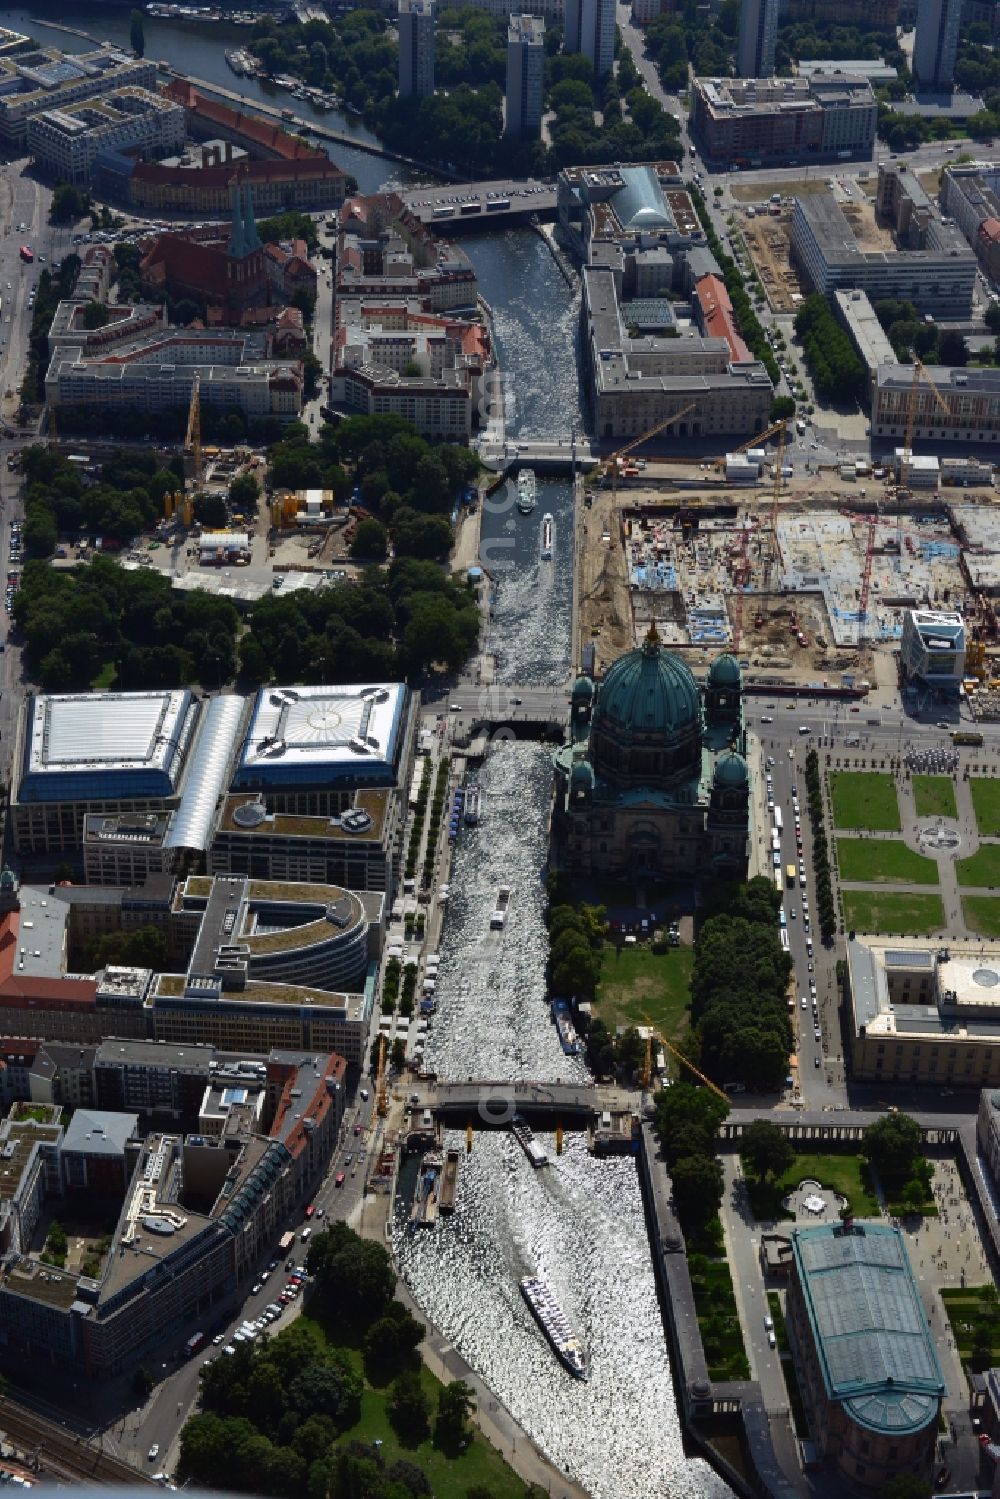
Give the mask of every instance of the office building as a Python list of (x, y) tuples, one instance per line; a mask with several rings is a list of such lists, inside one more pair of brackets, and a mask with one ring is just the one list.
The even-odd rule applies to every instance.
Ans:
[(199, 378), (201, 404), (241, 410), (249, 419), (273, 417), (282, 422), (298, 419), (303, 405), (303, 372), (300, 360), (269, 357), (266, 337), (249, 329), (190, 328), (163, 328), (108, 356), (94, 347), (54, 347), (45, 380), (46, 402), (50, 409), (66, 411), (72, 418), (92, 422), (102, 412), (177, 412), (182, 433), (196, 374)]
[(938, 1419), (947, 1389), (901, 1230), (886, 1223), (847, 1221), (792, 1229), (790, 1273), (785, 1318), (810, 1431), (824, 1465), (852, 1487), (881, 1494), (888, 1480), (908, 1473), (930, 1485), (938, 1433)]
[[(935, 214), (922, 212), (905, 220), (905, 230), (894, 239), (887, 235), (881, 248), (862, 248), (840, 204), (829, 193), (795, 200), (792, 224), (792, 255), (813, 289), (831, 301), (837, 289), (863, 290), (873, 303), (889, 298), (913, 301), (920, 313), (939, 319), (958, 319), (970, 316), (977, 270), (975, 258), (957, 227)], [(908, 190), (907, 203), (915, 201)]]
[(434, 93), (435, 37), (435, 0), (398, 0), (399, 67), (398, 80), (400, 97), (424, 98)]
[(750, 834), (750, 777), (745, 755), (741, 670), (732, 655), (717, 658), (701, 688), (684, 661), (662, 647), (653, 626), (643, 646), (616, 659), (596, 688), (590, 678), (580, 677), (572, 693), (572, 739), (554, 757), (556, 788), (552, 823), (559, 869), (581, 876), (638, 874), (684, 880), (705, 869), (724, 879), (745, 878)]
[(598, 78), (602, 78), (611, 71), (614, 59), (616, 8), (615, 0), (565, 0), (565, 51), (582, 53), (589, 59)]
[(877, 121), (877, 103), (869, 79), (837, 74), (807, 77), (742, 79), (720, 78), (696, 78), (692, 90), (691, 128), (706, 159), (726, 167), (751, 168), (772, 165), (798, 165), (820, 160), (872, 159)]
[[(345, 1059), (313, 1050), (281, 1049), (262, 1059), (212, 1061), (191, 1133), (156, 1133), (142, 1141), (135, 1136), (135, 1114), (77, 1111), (64, 1132), (56, 1109), (45, 1120), (6, 1119), (0, 1127), (7, 1183), (0, 1201), (0, 1234), (7, 1250), (0, 1276), (0, 1333), (11, 1352), (75, 1366), (89, 1379), (106, 1380), (147, 1358), (183, 1353), (185, 1342), (198, 1331), (202, 1334), (245, 1290), (293, 1216), (299, 1216), (318, 1185), (336, 1142), (344, 1114)], [(32, 1237), (45, 1204), (77, 1191), (95, 1195), (122, 1204), (107, 1251), (96, 1249), (80, 1269), (51, 1270), (31, 1252)]]
[(987, 275), (993, 282), (1000, 278), (1000, 168), (985, 163), (972, 166), (950, 166), (945, 168), (942, 180), (940, 199), (943, 211), (953, 219), (965, 237)]
[(916, 28), (913, 51), (912, 70), (919, 87), (925, 90), (949, 90), (954, 82), (956, 60), (961, 28), (962, 0), (918, 0)]
[(996, 1086), (1000, 1079), (1000, 950), (978, 939), (949, 939), (945, 945), (915, 938), (854, 935), (847, 940), (847, 1009), (853, 1075), (861, 1080), (955, 1087)]
[(511, 17), (508, 33), (507, 55), (505, 132), (509, 137), (535, 139), (540, 135), (543, 108), (545, 51), (544, 46), (544, 20), (528, 15), (516, 15)]
[(97, 98), (39, 111), (28, 119), (26, 146), (36, 165), (51, 178), (85, 187), (90, 187), (95, 159), (101, 150), (130, 151), (160, 155), (180, 150), (185, 140), (185, 114), (180, 105), (147, 90), (132, 86), (114, 90)]
[(225, 800), (208, 859), (209, 873), (242, 874), (265, 880), (319, 882), (339, 885), (354, 890), (382, 891), (390, 898), (395, 889), (401, 826), (402, 797), (390, 790), (365, 790), (354, 793), (351, 807), (334, 817), (269, 811), (266, 798), (235, 794)]
[(935, 444), (958, 442), (1000, 443), (1000, 371), (994, 368), (925, 366), (925, 374), (934, 384), (939, 400), (923, 378), (914, 381), (913, 365), (884, 364), (878, 369), (873, 400), (871, 425), (873, 437), (906, 440), (912, 413), (914, 441), (933, 440)]
[(333, 817), (353, 808), (355, 793), (363, 789), (398, 787), (408, 782), (413, 760), (417, 697), (401, 683), (362, 685), (325, 685), (262, 688), (257, 694), (232, 781), (232, 791), (262, 793), (273, 811)]
[(963, 616), (955, 609), (907, 609), (904, 613), (900, 652), (900, 665), (904, 680), (949, 695), (958, 696), (965, 673), (965, 648), (966, 634)]
[(114, 46), (103, 46), (86, 53), (68, 54), (49, 47), (0, 53), (0, 142), (12, 155), (25, 148), (29, 120), (39, 112), (58, 111), (79, 101), (92, 99), (128, 87), (154, 92), (157, 84), (156, 65), (152, 59), (137, 59)]
[(740, 78), (755, 79), (771, 78), (775, 71), (775, 53), (778, 22), (779, 0), (741, 0), (737, 52), (737, 71)]
[(833, 294), (834, 310), (851, 339), (868, 373), (869, 397), (873, 399), (879, 369), (883, 364), (895, 362), (895, 353), (866, 292), (854, 289), (837, 289)]

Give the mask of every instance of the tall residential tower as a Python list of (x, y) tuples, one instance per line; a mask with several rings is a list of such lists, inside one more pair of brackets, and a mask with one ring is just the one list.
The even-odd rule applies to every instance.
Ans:
[(592, 62), (596, 76), (602, 77), (611, 71), (614, 58), (616, 11), (616, 0), (566, 0), (565, 17), (565, 52), (582, 52)]
[(773, 76), (775, 67), (775, 54), (778, 20), (778, 0), (741, 0), (740, 23), (737, 56), (737, 71), (741, 78), (769, 78)]
[(399, 62), (399, 96), (423, 98), (434, 93), (435, 34), (435, 0), (398, 0)]
[(537, 138), (540, 134), (543, 106), (545, 53), (544, 48), (545, 25), (543, 19), (528, 15), (513, 15), (510, 20), (508, 32), (506, 87), (506, 134), (513, 138)]
[(954, 81), (955, 67), (961, 22), (962, 0), (918, 0), (917, 18), (913, 54), (912, 70), (919, 83), (926, 88), (950, 89)]

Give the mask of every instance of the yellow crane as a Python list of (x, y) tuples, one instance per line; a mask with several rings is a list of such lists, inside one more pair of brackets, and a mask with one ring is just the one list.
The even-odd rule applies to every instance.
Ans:
[(378, 1056), (376, 1072), (376, 1113), (379, 1118), (385, 1118), (388, 1113), (388, 1100), (386, 1078), (386, 1057), (387, 1045), (385, 1036), (380, 1034), (378, 1045)]
[(195, 483), (201, 484), (203, 478), (200, 409), (200, 374), (196, 373), (193, 381), (184, 448), (186, 453), (190, 452), (192, 456)]
[(605, 468), (610, 468), (612, 489), (613, 496), (617, 499), (617, 485), (619, 466), (619, 461), (629, 453), (662, 431), (672, 426), (696, 408), (696, 403), (691, 403), (633, 439), (610, 455), (605, 461)]
[(729, 1105), (730, 1101), (726, 1093), (701, 1072), (686, 1055), (664, 1037), (660, 1031), (653, 1026), (649, 1025), (650, 1034), (647, 1038), (647, 1051), (643, 1066), (643, 1073), (649, 1066), (649, 1073), (651, 1077), (651, 1042), (652, 1036), (701, 1082), (705, 1086)]
[(718, 469), (725, 469), (726, 457), (745, 452), (751, 448), (768, 440), (780, 432), (787, 433), (787, 423), (784, 419), (771, 425), (767, 429), (753, 437), (734, 449), (729, 449), (729, 455), (724, 455), (720, 458), (713, 461), (712, 467)]

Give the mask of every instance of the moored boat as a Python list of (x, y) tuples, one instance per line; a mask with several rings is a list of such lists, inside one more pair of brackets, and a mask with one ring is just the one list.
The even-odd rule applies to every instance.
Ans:
[(569, 1004), (563, 999), (553, 999), (551, 1005), (551, 1012), (563, 1051), (568, 1055), (577, 1055), (580, 1051), (580, 1042), (571, 1018)]
[(548, 1164), (548, 1156), (535, 1138), (532, 1131), (528, 1125), (519, 1115), (515, 1115), (511, 1123), (511, 1131), (523, 1150), (532, 1166), (537, 1169)]

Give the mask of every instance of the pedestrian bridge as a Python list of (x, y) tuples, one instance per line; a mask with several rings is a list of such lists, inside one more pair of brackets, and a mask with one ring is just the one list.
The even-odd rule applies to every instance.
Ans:
[(437, 1117), (454, 1124), (483, 1128), (506, 1128), (516, 1114), (547, 1127), (588, 1128), (605, 1112), (614, 1116), (638, 1111), (641, 1096), (620, 1088), (571, 1083), (474, 1079), (463, 1082), (443, 1082), (423, 1080), (409, 1095), (413, 1110), (429, 1110)]

